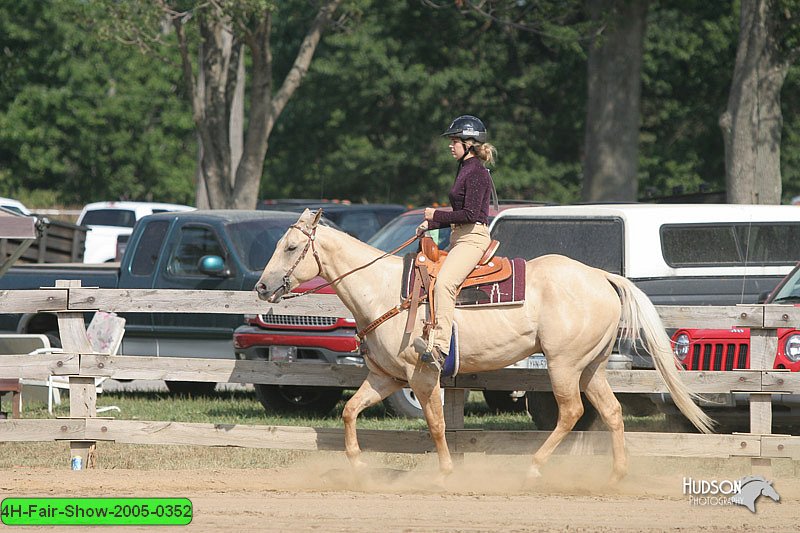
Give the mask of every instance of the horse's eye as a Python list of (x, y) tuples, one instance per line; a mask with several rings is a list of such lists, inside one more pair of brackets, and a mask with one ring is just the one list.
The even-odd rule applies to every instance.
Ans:
[(293, 251), (297, 249), (297, 244), (288, 244), (286, 250), (289, 251)]

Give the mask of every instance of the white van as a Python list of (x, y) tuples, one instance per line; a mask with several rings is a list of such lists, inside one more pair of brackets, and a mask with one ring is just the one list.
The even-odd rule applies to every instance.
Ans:
[(740, 303), (755, 303), (789, 273), (800, 258), (800, 208), (793, 206), (723, 204), (603, 204), (512, 208), (499, 213), (490, 227), (493, 238), (500, 241), (499, 255), (520, 256), (529, 259), (551, 253), (566, 255), (590, 265), (627, 277), (636, 283), (656, 305), (734, 305)]
[(161, 212), (194, 210), (196, 208), (186, 205), (165, 203), (121, 201), (117, 202), (99, 202), (87, 204), (82, 210), (76, 224), (89, 227), (91, 231), (87, 232), (84, 255), (84, 263), (102, 263), (115, 261), (117, 253), (117, 240), (120, 235), (130, 235), (134, 224), (141, 218), (147, 215)]

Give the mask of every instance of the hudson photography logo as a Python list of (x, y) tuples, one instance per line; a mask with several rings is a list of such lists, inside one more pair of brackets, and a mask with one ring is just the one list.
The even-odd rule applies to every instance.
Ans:
[(690, 505), (707, 506), (727, 506), (740, 505), (746, 507), (752, 512), (756, 513), (756, 502), (761, 495), (766, 496), (777, 502), (781, 501), (780, 496), (771, 483), (761, 476), (747, 476), (737, 480), (721, 479), (701, 480), (683, 477), (683, 494), (689, 496)]

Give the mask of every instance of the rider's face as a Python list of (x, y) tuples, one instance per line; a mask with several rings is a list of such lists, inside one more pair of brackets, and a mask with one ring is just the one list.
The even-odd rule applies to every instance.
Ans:
[(455, 159), (459, 159), (464, 156), (465, 152), (465, 143), (461, 139), (455, 138), (450, 138), (450, 142), (449, 147), (452, 155)]

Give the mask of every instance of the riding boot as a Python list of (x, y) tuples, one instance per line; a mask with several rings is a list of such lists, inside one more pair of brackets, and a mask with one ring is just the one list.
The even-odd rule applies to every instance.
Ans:
[(420, 354), (420, 361), (430, 365), (438, 371), (441, 371), (443, 365), (446, 357), (438, 347), (429, 345), (428, 341), (422, 337), (418, 337), (413, 340), (413, 345), (418, 354)]

